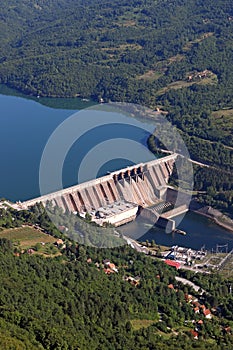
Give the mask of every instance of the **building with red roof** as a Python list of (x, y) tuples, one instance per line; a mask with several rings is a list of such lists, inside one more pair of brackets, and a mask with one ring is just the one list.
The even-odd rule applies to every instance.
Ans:
[(205, 309), (204, 311), (203, 309), (203, 313), (206, 318), (211, 319), (212, 317), (211, 311), (209, 309)]
[(180, 263), (172, 260), (167, 259), (166, 261), (165, 259), (165, 264), (167, 264), (169, 266), (176, 267), (174, 268), (179, 269), (181, 265)]
[(198, 332), (197, 332), (193, 330), (190, 331), (194, 339), (198, 339)]

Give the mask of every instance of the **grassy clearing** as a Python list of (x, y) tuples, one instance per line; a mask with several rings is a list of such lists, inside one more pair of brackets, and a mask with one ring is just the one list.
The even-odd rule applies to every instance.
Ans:
[(132, 326), (133, 330), (138, 330), (142, 328), (147, 328), (151, 325), (156, 322), (155, 320), (139, 319), (135, 319), (130, 321)]
[(186, 52), (190, 50), (194, 44), (200, 43), (201, 42), (207, 38), (215, 34), (212, 32), (208, 32), (206, 33), (205, 33), (195, 40), (191, 41), (190, 41), (183, 47), (183, 51), (187, 51)]
[(224, 133), (228, 134), (232, 134), (233, 126), (233, 109), (229, 109), (225, 110), (224, 109), (220, 110), (212, 112), (212, 114), (213, 120), (217, 128), (220, 128)]
[(143, 49), (142, 48), (142, 46), (138, 44), (124, 44), (114, 47), (105, 47), (101, 48), (101, 51), (103, 51), (117, 53), (121, 52), (121, 53), (125, 52), (129, 50), (135, 51)]
[(185, 56), (179, 54), (174, 56), (173, 56), (166, 60), (164, 60), (157, 62), (154, 68), (146, 72), (142, 75), (138, 76), (137, 79), (142, 80), (153, 81), (158, 79), (165, 73), (168, 68), (168, 66), (174, 63), (174, 62), (178, 62), (182, 60)]
[(221, 109), (223, 110), (219, 110), (212, 112), (212, 116), (217, 120), (221, 120), (223, 117), (228, 118), (230, 119), (228, 120), (232, 122), (233, 125), (233, 109)]
[(195, 80), (190, 82), (188, 81), (182, 80), (174, 82), (161, 89), (157, 92), (157, 95), (162, 95), (169, 91), (170, 90), (175, 90), (183, 88), (187, 88), (195, 84), (200, 85), (211, 85), (216, 84), (217, 80), (217, 76), (216, 75), (212, 73), (211, 77), (206, 77), (199, 80)]
[(138, 76), (138, 79), (141, 80), (153, 81), (159, 79), (163, 74), (163, 73), (153, 70), (149, 70), (149, 71), (145, 73), (142, 75)]
[(214, 125), (216, 130), (221, 130), (221, 134), (225, 137), (232, 137), (233, 123), (233, 109), (221, 109), (223, 110), (219, 110), (212, 112), (212, 122)]
[(26, 226), (24, 227), (11, 229), (7, 229), (0, 232), (0, 238), (6, 238), (10, 240), (14, 243), (19, 243), (19, 245), (22, 249), (26, 249), (31, 247), (37, 244), (42, 242), (47, 243), (53, 243), (57, 240), (55, 238), (36, 229), (32, 227)]

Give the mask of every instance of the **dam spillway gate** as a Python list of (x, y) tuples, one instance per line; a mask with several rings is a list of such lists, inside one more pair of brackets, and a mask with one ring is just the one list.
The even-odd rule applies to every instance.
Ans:
[[(104, 217), (114, 217), (113, 224), (127, 222), (127, 217), (131, 219), (135, 214), (139, 206), (143, 208), (150, 207), (163, 201), (166, 194), (167, 185), (172, 172), (177, 155), (173, 154), (168, 156), (148, 162), (142, 163), (119, 170), (102, 177), (83, 183), (52, 193), (30, 200), (20, 203), (21, 209), (27, 209), (37, 203), (41, 203), (46, 207), (47, 201), (51, 202), (53, 206), (57, 206), (61, 208), (65, 211), (81, 213), (88, 213), (92, 215), (98, 214), (100, 220), (104, 221)], [(119, 219), (117, 222), (117, 216)]]

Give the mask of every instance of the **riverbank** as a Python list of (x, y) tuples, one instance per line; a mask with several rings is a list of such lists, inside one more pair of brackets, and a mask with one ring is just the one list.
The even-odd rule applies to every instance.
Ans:
[(198, 209), (192, 209), (190, 210), (198, 214), (206, 217), (210, 219), (215, 223), (221, 227), (226, 228), (224, 229), (231, 231), (233, 234), (233, 220), (221, 213), (220, 211), (209, 206), (205, 206)]

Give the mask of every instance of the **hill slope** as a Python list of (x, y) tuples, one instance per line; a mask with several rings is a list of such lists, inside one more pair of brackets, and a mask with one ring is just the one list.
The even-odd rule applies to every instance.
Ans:
[[(171, 2), (164, 1), (140, 0), (122, 1), (114, 0), (110, 2), (106, 0), (101, 1), (101, 6), (99, 0), (79, 1), (54, 0), (46, 1), (23, 0), (19, 2), (15, 0), (2, 0), (0, 6), (0, 30), (1, 36), (0, 81), (29, 93), (53, 96), (74, 96), (78, 94), (85, 96), (100, 96), (120, 101), (125, 99), (137, 102), (155, 102), (155, 95), (161, 88), (174, 81), (182, 79), (193, 69), (202, 70), (208, 68), (216, 71), (219, 80), (223, 79), (221, 70), (216, 68), (221, 54), (221, 67), (229, 61), (229, 44), (232, 48), (232, 24), (233, 8), (230, 0), (217, 2), (210, 0), (203, 2), (196, 0), (178, 0)], [(149, 71), (155, 72), (154, 79), (137, 79)]]

